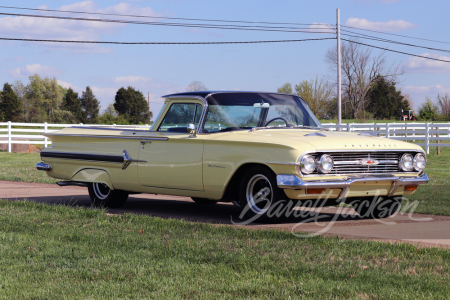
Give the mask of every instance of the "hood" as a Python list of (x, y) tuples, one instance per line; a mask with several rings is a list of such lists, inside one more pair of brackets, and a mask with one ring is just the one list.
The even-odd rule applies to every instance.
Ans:
[(306, 143), (314, 147), (317, 151), (324, 150), (346, 150), (351, 151), (358, 150), (396, 150), (413, 150), (422, 149), (421, 147), (412, 143), (370, 135), (362, 133), (352, 132), (327, 131), (315, 130), (293, 129), (264, 129), (252, 132), (250, 131), (239, 131), (234, 133), (237, 135), (244, 135), (246, 140), (263, 140), (269, 142), (287, 145), (296, 148)]

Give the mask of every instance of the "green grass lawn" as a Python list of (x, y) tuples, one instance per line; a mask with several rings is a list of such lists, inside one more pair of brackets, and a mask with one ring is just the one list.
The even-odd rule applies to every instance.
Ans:
[(55, 183), (56, 180), (48, 176), (45, 172), (37, 171), (35, 167), (36, 163), (41, 162), (40, 154), (36, 153), (9, 153), (2, 151), (4, 152), (0, 152), (0, 180), (17, 181), (29, 182), (46, 183)]
[(104, 210), (47, 205), (24, 201), (20, 202), (0, 200), (0, 299), (9, 299), (234, 299), (238, 298), (255, 299), (448, 299), (450, 280), (450, 251), (443, 249), (418, 248), (407, 244), (393, 244), (319, 237), (300, 239), (286, 232), (271, 230), (252, 230), (135, 215), (108, 216)]

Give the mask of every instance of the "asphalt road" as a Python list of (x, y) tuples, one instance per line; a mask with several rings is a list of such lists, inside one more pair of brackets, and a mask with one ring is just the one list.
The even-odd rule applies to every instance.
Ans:
[[(419, 246), (436, 246), (450, 248), (450, 217), (442, 216), (404, 213), (395, 215), (389, 218), (378, 220), (360, 218), (353, 209), (332, 207), (316, 209), (297, 208), (291, 216), (281, 223), (275, 224), (261, 224), (239, 225), (238, 211), (232, 204), (220, 203), (213, 205), (198, 205), (189, 198), (184, 197), (146, 194), (130, 195), (126, 204), (119, 209), (109, 209), (110, 214), (134, 213), (165, 218), (174, 218), (197, 222), (208, 222), (214, 224), (227, 224), (231, 226), (244, 226), (257, 229), (272, 228), (283, 230), (288, 230), (300, 237), (305, 237), (309, 234), (336, 235), (347, 238), (368, 239), (391, 242), (403, 242), (412, 243)], [(88, 208), (92, 205), (86, 188), (78, 187), (60, 187), (56, 185), (46, 184), (0, 181), (0, 199), (21, 200), (25, 199), (42, 203), (79, 206)]]

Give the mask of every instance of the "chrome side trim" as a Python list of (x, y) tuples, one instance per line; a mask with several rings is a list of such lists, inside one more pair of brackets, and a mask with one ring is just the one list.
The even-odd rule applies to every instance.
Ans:
[[(58, 152), (53, 152), (49, 151), (41, 152), (41, 157), (44, 157), (60, 159), (77, 160), (95, 162), (110, 163), (117, 164), (121, 164), (124, 171), (132, 162), (148, 162), (143, 160), (138, 160), (132, 159), (126, 150), (123, 150), (122, 156), (118, 155), (112, 155), (90, 154), (80, 153)], [(38, 168), (39, 163), (36, 167)]]
[(296, 163), (280, 162), (267, 162), (267, 164), (271, 164), (286, 165), (290, 165), (299, 166), (300, 164), (301, 163)]
[(395, 176), (390, 174), (384, 175), (375, 175), (349, 176), (340, 180), (325, 180), (305, 181), (294, 175), (277, 175), (277, 184), (279, 188), (286, 189), (296, 189), (319, 188), (342, 189), (342, 190), (337, 199), (341, 199), (345, 198), (348, 191), (352, 184), (360, 182), (372, 182), (389, 181), (395, 184), (388, 194), (389, 198), (395, 193), (400, 186), (426, 184), (430, 180), (424, 172), (417, 177), (413, 176)]
[(35, 164), (36, 169), (42, 171), (49, 171), (51, 170), (51, 166), (42, 162)]
[(92, 135), (72, 134), (63, 134), (49, 133), (41, 134), (41, 135), (48, 136), (65, 136), (78, 137), (99, 138), (103, 138), (122, 139), (126, 139), (147, 140), (151, 140), (166, 141), (170, 139), (167, 137), (156, 137), (136, 136), (112, 136), (96, 135)]
[(133, 162), (146, 162), (148, 161), (140, 160), (136, 160), (132, 159), (126, 150), (124, 150), (123, 153), (123, 159), (122, 170), (124, 170)]
[[(72, 128), (82, 129), (97, 130), (101, 130), (118, 131), (136, 131), (136, 130), (133, 126), (133, 129), (129, 128), (115, 128), (98, 126), (99, 127), (93, 126), (72, 126), (68, 128)], [(117, 126), (119, 127), (121, 125)]]

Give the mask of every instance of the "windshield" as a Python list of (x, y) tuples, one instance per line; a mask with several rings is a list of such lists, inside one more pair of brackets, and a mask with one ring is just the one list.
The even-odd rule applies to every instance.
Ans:
[(292, 127), (307, 127), (322, 128), (321, 124), (308, 107), (299, 97), (292, 95), (288, 95), (257, 93), (218, 93), (207, 98), (208, 102), (208, 109), (204, 125), (204, 132), (210, 132), (225, 131), (245, 129), (251, 129), (261, 127), (281, 128)]

